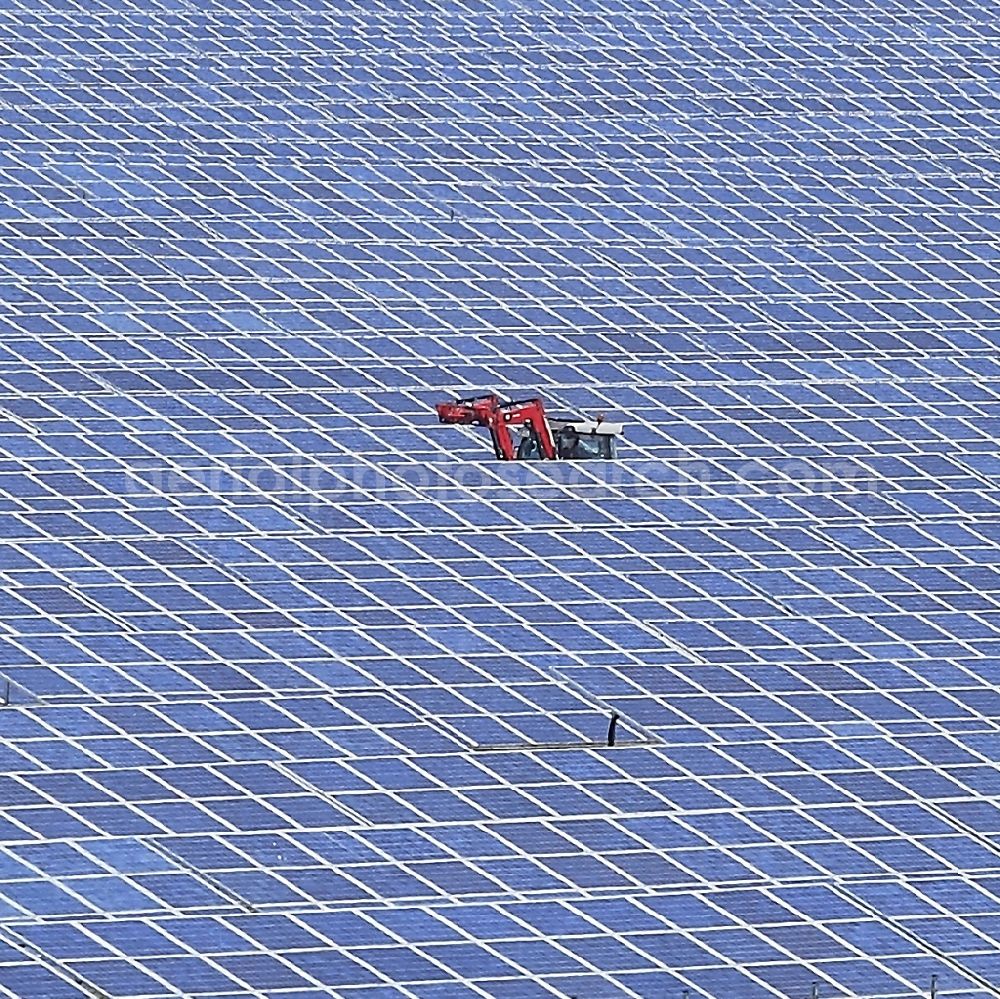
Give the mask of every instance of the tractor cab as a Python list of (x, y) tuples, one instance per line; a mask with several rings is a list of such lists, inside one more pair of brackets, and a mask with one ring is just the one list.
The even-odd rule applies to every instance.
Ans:
[(436, 409), (440, 423), (484, 426), (489, 429), (497, 459), (504, 460), (611, 460), (616, 457), (615, 440), (623, 429), (621, 424), (607, 422), (602, 417), (592, 420), (581, 418), (547, 419), (541, 398), (506, 402), (494, 394), (475, 397), (437, 404)]
[[(612, 460), (616, 458), (616, 437), (623, 430), (620, 424), (582, 419), (549, 419), (548, 423), (557, 460), (590, 460), (595, 459)], [(529, 424), (521, 429), (516, 451), (516, 460), (541, 460), (545, 458), (539, 436)]]
[(598, 459), (611, 460), (616, 457), (616, 438), (622, 431), (622, 425), (601, 420), (597, 421), (584, 419), (556, 420), (550, 418), (549, 423), (558, 457), (571, 460), (585, 460)]

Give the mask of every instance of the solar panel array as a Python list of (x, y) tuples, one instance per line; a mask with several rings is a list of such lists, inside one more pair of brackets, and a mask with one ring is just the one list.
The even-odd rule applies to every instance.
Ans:
[[(0, 12), (0, 668), (8, 683), (0, 710), (0, 995), (17, 999), (462, 999), (907, 998), (928, 994), (975, 999), (1000, 995), (1000, 555), (1000, 426), (997, 4), (884, 0), (467, 2), (7, 0)], [(628, 427), (617, 463), (499, 465), (479, 430), (435, 425), (432, 403), (477, 389), (542, 394), (555, 408), (622, 419)], [(611, 712), (620, 714), (615, 747), (605, 745)]]

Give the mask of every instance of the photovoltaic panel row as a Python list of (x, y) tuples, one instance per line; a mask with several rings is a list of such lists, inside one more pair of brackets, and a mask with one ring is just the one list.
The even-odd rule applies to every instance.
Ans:
[[(997, 258), (995, 12), (985, 4), (651, 4), (636, 0), (524, 5), (227, 3), (188, 8), (52, 2), (0, 10), (0, 673), (13, 682), (2, 718), (5, 810), (0, 836), (0, 993), (19, 999), (356, 996), (412, 999), (808, 995), (913, 999), (937, 976), (938, 995), (982, 999), (998, 990), (995, 631)], [(544, 396), (550, 408), (625, 421), (622, 461), (594, 466), (497, 466), (480, 432), (436, 425), (433, 402), (487, 389)], [(620, 713), (615, 747), (605, 745), (611, 710)]]

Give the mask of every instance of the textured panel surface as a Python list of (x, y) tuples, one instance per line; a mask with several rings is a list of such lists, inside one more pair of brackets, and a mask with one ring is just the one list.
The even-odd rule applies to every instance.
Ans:
[[(1000, 477), (999, 12), (996, 4), (880, 0), (460, 2), (9, 0), (0, 5), (0, 674), (10, 683), (0, 715), (0, 995), (6, 999), (661, 999), (862, 999), (949, 997), (1000, 996)], [(627, 429), (617, 463), (497, 464), (480, 432), (435, 424), (435, 400), (491, 389), (543, 395), (556, 409), (622, 419)], [(616, 746), (605, 746), (610, 712), (620, 713)]]

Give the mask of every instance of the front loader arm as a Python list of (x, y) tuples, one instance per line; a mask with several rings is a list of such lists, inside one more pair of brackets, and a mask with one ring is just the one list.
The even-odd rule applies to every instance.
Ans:
[(550, 460), (556, 458), (556, 451), (545, 415), (543, 402), (537, 398), (528, 400), (505, 402), (495, 395), (484, 395), (435, 405), (439, 421), (446, 424), (477, 425), (486, 427), (490, 432), (497, 458), (503, 460), (514, 460), (516, 456), (516, 447), (510, 430), (511, 426), (522, 427), (527, 426), (538, 442), (540, 451), (543, 457)]

